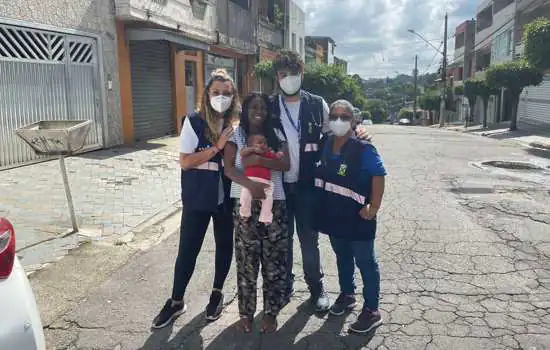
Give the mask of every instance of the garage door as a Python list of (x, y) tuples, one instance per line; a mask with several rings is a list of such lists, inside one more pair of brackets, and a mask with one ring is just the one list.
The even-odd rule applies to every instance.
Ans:
[(538, 86), (533, 86), (525, 88), (520, 98), (518, 109), (518, 123), (521, 123), (520, 127), (536, 127), (534, 128), (542, 127), (550, 129), (550, 75), (546, 75), (542, 83)]
[(135, 141), (141, 141), (173, 134), (177, 131), (173, 115), (172, 88), (172, 74), (169, 43), (165, 41), (131, 41), (130, 44), (133, 106), (134, 132)]
[(27, 145), (16, 136), (14, 131), (18, 128), (31, 123), (42, 120), (93, 120), (94, 124), (86, 140), (86, 150), (101, 148), (103, 144), (103, 115), (102, 115), (96, 39), (89, 37), (77, 36), (16, 26), (0, 24), (0, 169), (19, 165), (39, 159)]

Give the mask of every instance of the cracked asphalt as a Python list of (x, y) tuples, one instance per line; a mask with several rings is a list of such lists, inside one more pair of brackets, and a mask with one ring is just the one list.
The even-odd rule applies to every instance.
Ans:
[[(296, 295), (279, 317), (279, 332), (269, 335), (260, 335), (257, 330), (251, 335), (238, 334), (233, 324), (238, 320), (234, 266), (226, 286), (226, 311), (218, 322), (205, 324), (203, 310), (207, 302), (212, 281), (213, 237), (208, 235), (186, 298), (189, 310), (170, 327), (152, 333), (149, 328), (151, 321), (170, 293), (178, 237), (175, 233), (161, 243), (133, 257), (104, 282), (89, 290), (86, 297), (77, 300), (74, 307), (46, 323), (47, 349), (191, 349), (429, 349), (550, 349), (550, 175), (548, 171), (513, 171), (475, 166), (471, 163), (489, 160), (517, 160), (534, 162), (548, 169), (550, 158), (548, 153), (536, 153), (512, 142), (429, 128), (373, 126), (374, 141), (383, 156), (389, 173), (377, 239), (377, 251), (381, 265), (382, 279), (381, 309), (385, 324), (368, 336), (348, 335), (347, 329), (357, 312), (341, 317), (310, 314), (307, 289), (302, 279), (298, 278)], [(334, 256), (324, 236), (320, 242), (327, 287), (333, 301), (338, 293), (337, 273)], [(294, 272), (301, 272), (300, 259), (296, 257)], [(63, 276), (59, 276), (59, 287), (63, 287)], [(44, 303), (41, 308), (53, 307)]]

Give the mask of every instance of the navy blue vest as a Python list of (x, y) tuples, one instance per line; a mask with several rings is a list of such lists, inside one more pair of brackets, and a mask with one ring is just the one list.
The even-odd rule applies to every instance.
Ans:
[[(322, 98), (318, 96), (305, 91), (301, 91), (300, 118), (301, 129), (300, 150), (299, 183), (300, 187), (312, 188), (315, 169), (315, 163), (319, 157), (319, 151), (322, 146), (323, 108)], [(278, 95), (273, 95), (271, 102), (272, 114), (274, 117), (274, 124), (280, 129), (284, 131), (280, 118), (286, 118), (286, 114), (280, 114), (283, 107), (279, 105), (279, 99)]]
[[(227, 198), (230, 185), (230, 181), (224, 176), (224, 172), (222, 160), (222, 154), (220, 152), (208, 162), (202, 164), (196, 168), (184, 170), (181, 170), (181, 194), (183, 205), (192, 210), (209, 211), (215, 211), (218, 206), (219, 198), (219, 187), (220, 175), (222, 178), (225, 195), (224, 199)], [(198, 145), (194, 152), (199, 152), (213, 146), (205, 136), (205, 132), (207, 125), (206, 121), (200, 117), (200, 113), (193, 113), (187, 117), (189, 120), (198, 138)]]
[(370, 201), (371, 183), (362, 178), (361, 163), (365, 145), (360, 141), (351, 137), (341, 148), (339, 157), (333, 158), (332, 153), (333, 137), (330, 137), (324, 145), (320, 159), (317, 163), (315, 180), (314, 229), (331, 236), (353, 240), (369, 240), (374, 239), (376, 231), (376, 220), (365, 220), (359, 215), (359, 211)]

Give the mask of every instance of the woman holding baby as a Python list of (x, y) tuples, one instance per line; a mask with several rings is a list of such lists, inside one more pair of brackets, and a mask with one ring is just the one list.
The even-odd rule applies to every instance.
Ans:
[(261, 265), (263, 282), (264, 315), (260, 327), (261, 332), (270, 333), (277, 329), (277, 315), (285, 304), (287, 287), (288, 221), (283, 184), (283, 172), (289, 170), (290, 164), (286, 140), (276, 121), (269, 114), (269, 99), (265, 94), (253, 93), (243, 101), (240, 125), (236, 126), (232, 137), (226, 145), (224, 155), (225, 173), (232, 181), (231, 196), (234, 200), (235, 254), (237, 265), (237, 278), (240, 320), (238, 326), (243, 332), (250, 332), (256, 308), (258, 275)]

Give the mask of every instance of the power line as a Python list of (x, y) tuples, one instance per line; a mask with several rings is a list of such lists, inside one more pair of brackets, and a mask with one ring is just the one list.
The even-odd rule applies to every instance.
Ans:
[(435, 61), (435, 59), (440, 52), (439, 52), (441, 49), (442, 44), (443, 46), (443, 41), (441, 41), (440, 45), (438, 50), (434, 55), (429, 66), (425, 69), (424, 75), (426, 74), (431, 67)]

